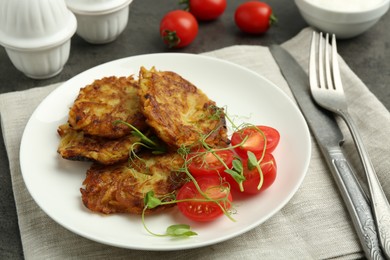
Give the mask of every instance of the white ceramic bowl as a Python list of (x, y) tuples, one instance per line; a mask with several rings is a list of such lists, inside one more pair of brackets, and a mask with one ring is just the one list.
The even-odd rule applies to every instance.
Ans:
[(44, 79), (52, 77), (60, 73), (61, 72), (69, 57), (70, 49), (70, 39), (55, 46), (53, 46), (41, 49), (22, 49), (6, 48), (6, 51), (11, 61), (16, 68), (22, 72), (28, 77), (35, 79)]
[(341, 39), (352, 38), (366, 31), (370, 28), (388, 11), (390, 0), (359, 0), (361, 1), (353, 0), (294, 0), (302, 16), (309, 25), (324, 32), (336, 34), (337, 38)]
[(129, 10), (129, 6), (133, 0), (66, 0), (68, 8), (75, 14), (78, 23), (77, 34), (89, 43), (96, 44), (105, 44), (114, 41), (124, 30), (128, 22)]
[(58, 0), (54, 1), (50, 0), (2, 0), (0, 3), (0, 43), (5, 49), (11, 61), (17, 69), (23, 72), (26, 76), (39, 79), (51, 77), (61, 72), (68, 59), (70, 50), (70, 39), (76, 31), (77, 22), (75, 17), (67, 8), (64, 0)]

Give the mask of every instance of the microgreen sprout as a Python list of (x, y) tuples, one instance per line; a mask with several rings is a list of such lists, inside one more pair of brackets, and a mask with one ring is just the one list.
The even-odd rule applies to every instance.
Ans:
[[(148, 137), (131, 124), (127, 122), (121, 120), (117, 120), (112, 123), (117, 124), (123, 124), (127, 126), (133, 130), (131, 132), (133, 136), (139, 137), (141, 141), (134, 144), (133, 146), (136, 145), (141, 145), (146, 148), (152, 150), (153, 155), (154, 154), (163, 154), (167, 152), (167, 148), (165, 144), (164, 144), (155, 136)], [(134, 148), (130, 150), (134, 151)]]
[(259, 160), (258, 161), (256, 157), (253, 153), (249, 151), (247, 152), (248, 158), (248, 169), (251, 170), (255, 168), (256, 168), (259, 174), (260, 178), (259, 183), (257, 187), (258, 190), (260, 190), (262, 186), (264, 178), (262, 170), (260, 166), (260, 165), (262, 158)]
[(261, 168), (260, 165), (264, 157), (267, 146), (267, 139), (265, 133), (261, 130), (255, 126), (252, 126), (262, 135), (264, 142), (264, 144), (262, 154), (258, 161), (256, 157), (252, 152), (249, 151), (247, 152), (248, 156), (248, 162), (249, 160), (248, 166), (251, 171), (251, 167), (256, 167), (260, 177), (260, 180), (257, 189), (260, 190), (263, 184), (264, 178), (264, 176)]
[(192, 236), (197, 235), (197, 233), (191, 230), (190, 226), (185, 224), (177, 224), (169, 226), (164, 234), (158, 234), (153, 232), (146, 226), (145, 219), (145, 213), (148, 208), (151, 209), (161, 205), (164, 205), (177, 203), (177, 201), (173, 200), (164, 202), (158, 198), (155, 197), (153, 191), (149, 191), (146, 195), (144, 199), (144, 202), (145, 206), (142, 213), (142, 222), (144, 227), (146, 231), (155, 236), (164, 237), (170, 236), (171, 237), (188, 237)]
[(225, 169), (225, 172), (231, 175), (238, 184), (241, 192), (244, 191), (243, 185), (243, 181), (245, 181), (245, 177), (243, 174), (243, 166), (241, 160), (235, 159), (232, 161), (233, 165), (232, 169)]
[(213, 105), (208, 107), (209, 110), (213, 112), (212, 113), (210, 117), (211, 120), (220, 120), (224, 115), (224, 109), (217, 107), (219, 106)]

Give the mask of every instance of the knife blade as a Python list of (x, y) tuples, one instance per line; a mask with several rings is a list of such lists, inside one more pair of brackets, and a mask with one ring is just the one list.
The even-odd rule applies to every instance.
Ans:
[(365, 254), (368, 259), (384, 259), (380, 246), (377, 229), (368, 199), (360, 185), (353, 170), (344, 155), (341, 146), (344, 138), (340, 129), (331, 113), (319, 107), (312, 98), (309, 85), (309, 79), (306, 73), (292, 56), (284, 49), (280, 46), (276, 45), (271, 45), (270, 50), (290, 88), (318, 144), (341, 194), (350, 216)]

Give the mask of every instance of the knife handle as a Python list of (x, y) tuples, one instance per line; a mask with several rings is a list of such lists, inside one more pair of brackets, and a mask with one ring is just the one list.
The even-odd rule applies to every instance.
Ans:
[(380, 246), (377, 229), (367, 196), (363, 191), (353, 171), (340, 148), (338, 147), (330, 150), (328, 149), (323, 149), (326, 160), (332, 172), (332, 174), (341, 193), (343, 199), (346, 205), (364, 251), (367, 258), (370, 259), (384, 259)]
[(373, 213), (376, 220), (376, 224), (379, 231), (379, 239), (381, 243), (382, 250), (386, 256), (390, 259), (390, 205), (378, 179), (376, 173), (369, 156), (365, 148), (362, 140), (358, 130), (351, 117), (348, 113), (347, 109), (339, 109), (340, 115), (344, 120), (349, 128), (351, 133), (360, 157), (365, 170), (368, 187), (370, 192), (371, 202)]

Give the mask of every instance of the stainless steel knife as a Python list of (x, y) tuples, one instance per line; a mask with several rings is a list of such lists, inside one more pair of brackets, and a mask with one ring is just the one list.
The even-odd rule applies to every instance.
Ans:
[(330, 169), (344, 201), (347, 207), (365, 254), (368, 259), (384, 259), (379, 242), (378, 233), (368, 199), (357, 180), (353, 170), (346, 159), (340, 147), (343, 141), (343, 136), (332, 114), (318, 106), (314, 101), (311, 96), (309, 85), (309, 79), (307, 75), (301, 67), (291, 55), (284, 49), (277, 45), (271, 45), (270, 50), (290, 88), (313, 134)]

